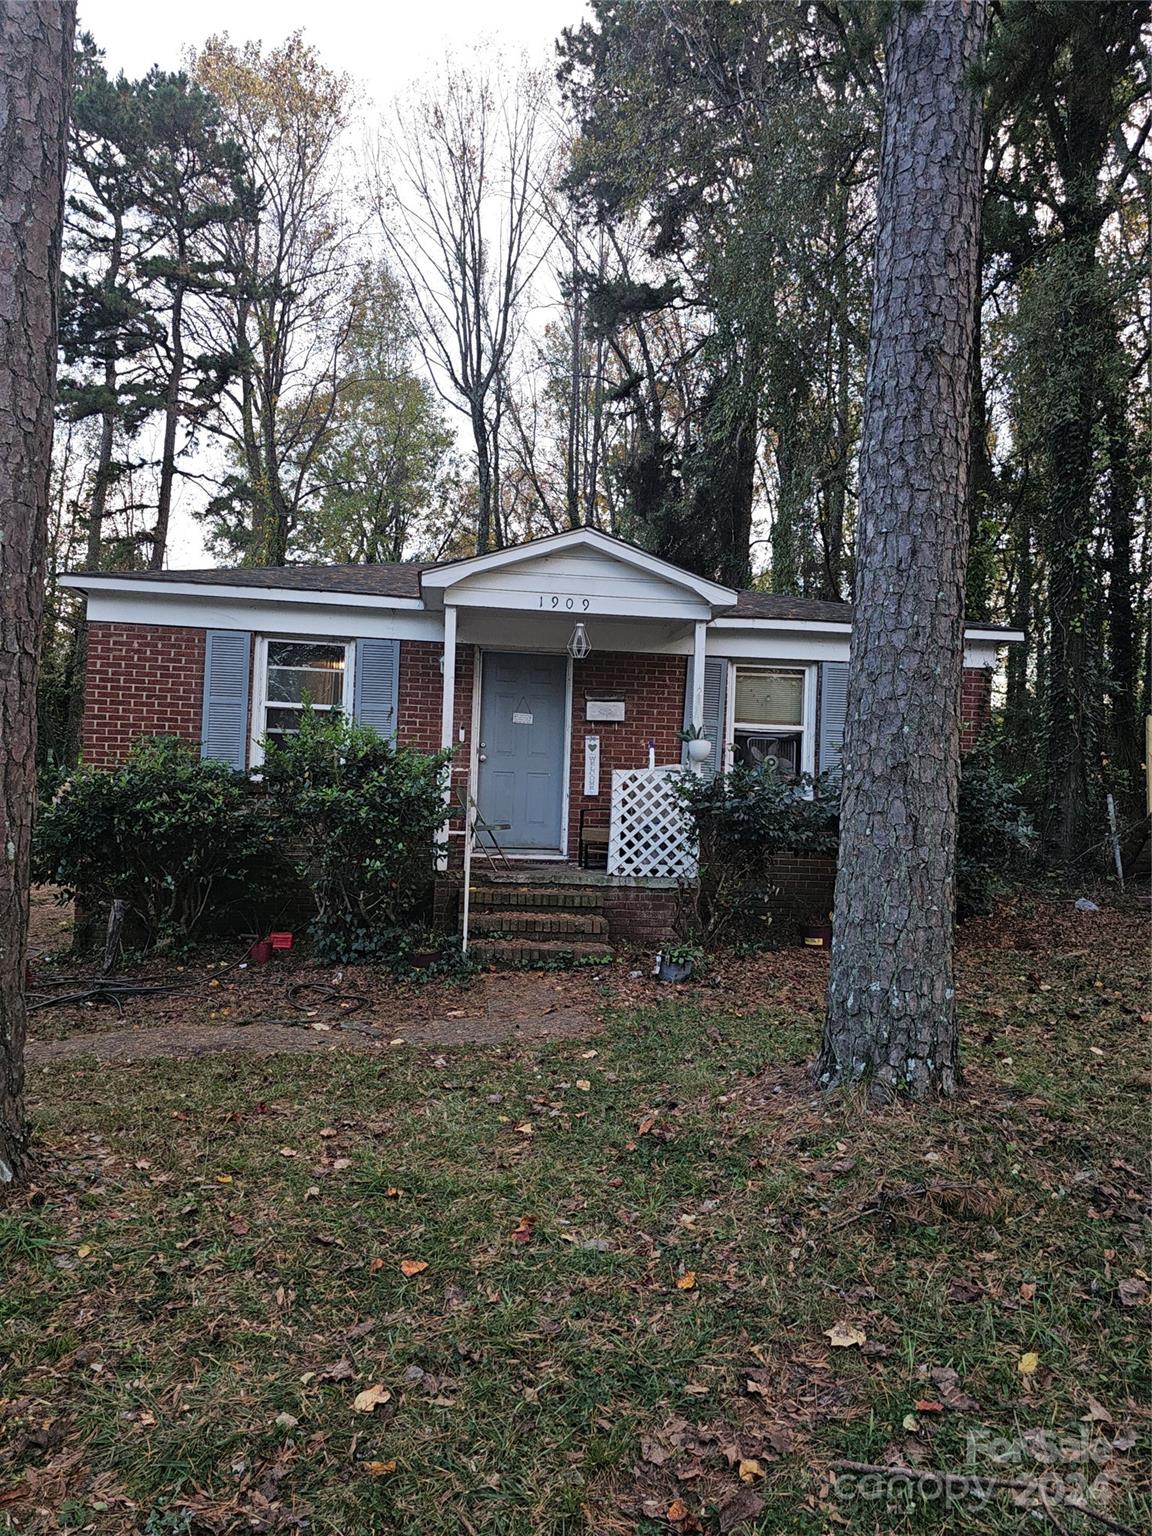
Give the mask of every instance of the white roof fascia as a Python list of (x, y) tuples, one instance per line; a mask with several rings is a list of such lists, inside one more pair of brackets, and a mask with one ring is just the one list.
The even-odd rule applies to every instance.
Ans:
[(81, 575), (62, 575), (60, 585), (75, 590), (90, 592), (145, 595), (151, 598), (187, 597), (259, 603), (274, 602), (293, 602), (318, 606), (387, 608), (422, 611), (426, 606), (422, 600), (381, 594), (350, 593), (321, 590), (273, 587), (245, 587), (226, 584), (136, 580), (119, 580), (113, 575)]
[[(747, 618), (720, 617), (711, 621), (711, 627), (729, 629), (774, 630), (800, 630), (819, 633), (851, 633), (851, 622), (819, 621), (799, 619)], [(993, 644), (1022, 643), (1026, 638), (1024, 632), (1016, 630), (1003, 630), (977, 626), (966, 626), (964, 632), (965, 641), (982, 641)]]

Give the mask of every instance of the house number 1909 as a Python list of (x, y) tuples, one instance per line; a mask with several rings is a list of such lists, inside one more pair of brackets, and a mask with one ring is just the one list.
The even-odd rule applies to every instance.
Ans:
[(539, 594), (539, 608), (546, 609), (572, 611), (590, 611), (590, 598), (584, 597), (563, 596), (556, 594)]

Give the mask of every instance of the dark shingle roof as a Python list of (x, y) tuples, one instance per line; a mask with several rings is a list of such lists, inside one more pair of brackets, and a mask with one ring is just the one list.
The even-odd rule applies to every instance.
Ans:
[(751, 590), (740, 591), (735, 608), (729, 611), (732, 617), (790, 620), (851, 624), (851, 605), (846, 603), (781, 595)]
[(421, 571), (430, 568), (429, 563), (404, 562), (348, 565), (289, 565), (285, 566), (125, 572), (77, 573), (113, 576), (118, 580), (158, 581), (184, 584), (215, 585), (339, 593), (417, 599), (421, 596), (419, 580)]
[[(113, 576), (118, 580), (314, 591), (327, 594), (345, 593), (386, 598), (420, 599), (420, 573), (435, 567), (435, 562), (405, 562), (347, 565), (291, 565), (275, 567), (219, 568), (133, 572), (75, 573), (82, 578), (85, 574)], [(852, 607), (847, 603), (787, 596), (752, 590), (741, 591), (734, 607), (721, 611), (720, 617), (771, 619), (799, 622), (851, 624)], [(994, 631), (1002, 626), (980, 624), (980, 628)]]
[[(290, 565), (279, 567), (209, 568), (164, 571), (80, 573), (113, 576), (118, 580), (314, 591), (330, 594), (348, 593), (373, 596), (417, 599), (421, 596), (420, 574), (434, 567), (432, 561), (344, 565)], [(819, 621), (850, 622), (849, 605), (749, 591), (741, 592), (734, 608), (727, 611), (733, 616)]]

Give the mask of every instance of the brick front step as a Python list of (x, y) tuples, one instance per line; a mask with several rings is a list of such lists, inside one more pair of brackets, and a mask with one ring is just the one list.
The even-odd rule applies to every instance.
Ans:
[(469, 945), (469, 953), (477, 960), (495, 964), (520, 965), (573, 962), (592, 963), (609, 963), (614, 958), (612, 952), (604, 942), (539, 941), (524, 937), (516, 939), (483, 939)]
[(608, 922), (604, 916), (594, 911), (571, 911), (562, 909), (534, 910), (512, 908), (475, 912), (469, 925), (476, 934), (536, 935), (542, 937), (575, 934), (604, 935), (608, 934)]
[(600, 911), (604, 906), (603, 890), (583, 888), (485, 885), (472, 886), (470, 904), (475, 912), (515, 909), (577, 911)]

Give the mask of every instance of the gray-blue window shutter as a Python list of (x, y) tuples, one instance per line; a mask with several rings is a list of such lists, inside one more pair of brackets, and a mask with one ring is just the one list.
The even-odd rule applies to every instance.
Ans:
[(374, 728), (385, 738), (395, 738), (398, 703), (400, 641), (393, 639), (363, 639), (356, 642), (354, 712), (359, 721)]
[[(726, 689), (729, 664), (726, 658), (705, 658), (702, 725), (706, 736), (712, 745), (712, 753), (705, 770), (705, 776), (709, 777), (722, 766), (726, 712)], [(693, 676), (693, 665), (690, 660), (687, 670), (684, 722), (686, 728), (691, 722), (691, 711)]]
[(819, 742), (818, 769), (821, 773), (838, 770), (840, 766), (846, 709), (848, 680), (848, 664), (824, 662), (821, 667)]
[(247, 761), (248, 708), (251, 636), (248, 632), (229, 630), (208, 630), (206, 634), (206, 642), (201, 737), (201, 758), (224, 761), (237, 770), (244, 771)]

